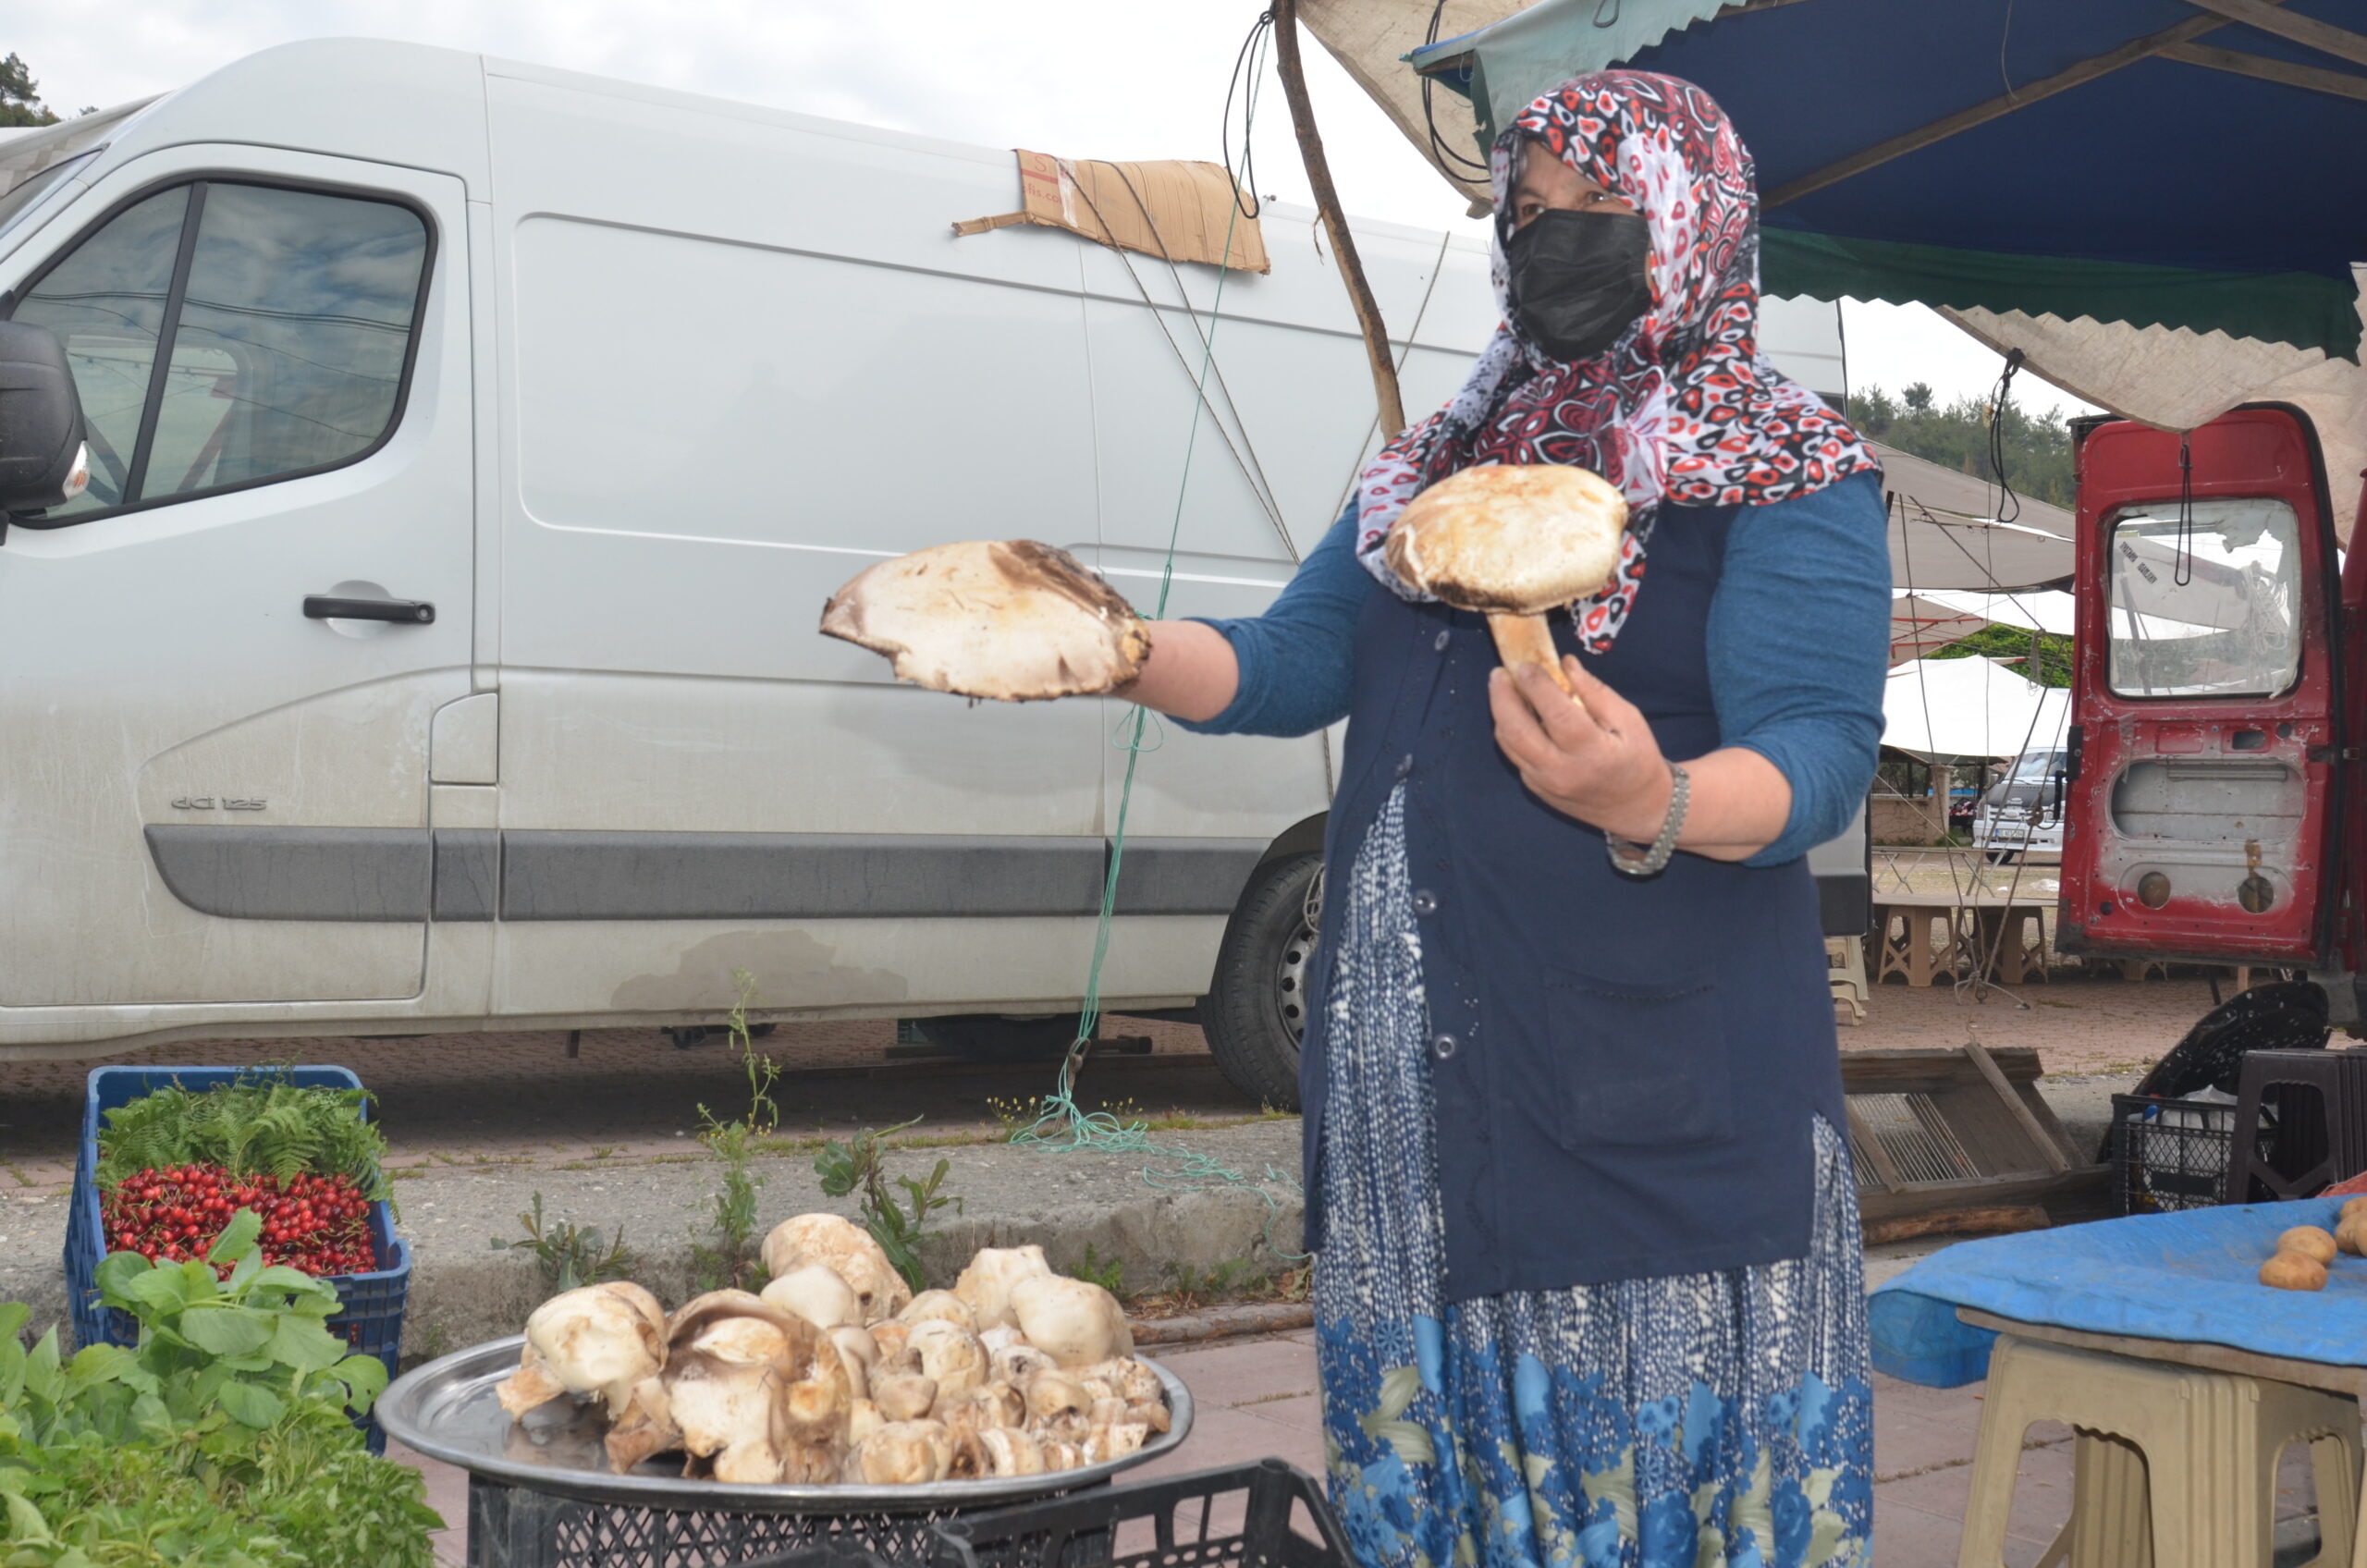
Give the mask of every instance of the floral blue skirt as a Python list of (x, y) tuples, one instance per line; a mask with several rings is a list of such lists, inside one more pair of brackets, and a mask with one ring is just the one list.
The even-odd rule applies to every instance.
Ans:
[(1820, 1117), (1815, 1225), (1808, 1256), (1773, 1265), (1454, 1302), (1445, 1300), (1420, 938), (1410, 907), (1401, 790), (1325, 901), (1342, 934), (1328, 1008), (1330, 1083), (1325, 1142), (1326, 1241), (1315, 1266), (1318, 1352), (1331, 1491), (1362, 1568), (1862, 1568), (1871, 1561), (1871, 1393), (1857, 1205), (1846, 1144)]

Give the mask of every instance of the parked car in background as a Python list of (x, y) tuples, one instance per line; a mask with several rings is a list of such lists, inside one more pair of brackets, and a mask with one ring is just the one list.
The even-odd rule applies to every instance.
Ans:
[(1993, 862), (2005, 863), (2031, 851), (2059, 855), (2063, 848), (2068, 752), (2061, 748), (2030, 751), (2017, 758), (2000, 780), (1981, 794), (1972, 819), (1972, 843)]

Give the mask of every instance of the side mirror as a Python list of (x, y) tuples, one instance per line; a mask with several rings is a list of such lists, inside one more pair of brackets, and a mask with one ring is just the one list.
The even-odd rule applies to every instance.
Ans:
[(82, 415), (78, 392), (62, 344), (47, 329), (28, 324), (0, 321), (0, 537), (5, 537), (6, 515), (58, 506), (82, 493), (89, 476)]

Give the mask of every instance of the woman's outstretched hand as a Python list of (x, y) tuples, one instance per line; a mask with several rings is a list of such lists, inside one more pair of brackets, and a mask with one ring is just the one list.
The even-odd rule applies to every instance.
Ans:
[(1565, 695), (1542, 667), (1529, 663), (1491, 671), (1489, 692), (1497, 742), (1530, 791), (1559, 812), (1628, 839), (1648, 843), (1658, 835), (1673, 795), (1674, 778), (1647, 721), (1637, 708), (1585, 669), (1575, 656), (1563, 655), (1563, 668), (1573, 691)]

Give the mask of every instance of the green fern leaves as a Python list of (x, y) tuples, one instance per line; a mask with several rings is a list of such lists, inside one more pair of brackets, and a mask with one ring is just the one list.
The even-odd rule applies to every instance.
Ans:
[(104, 1113), (108, 1125), (99, 1133), (97, 1177), (103, 1187), (144, 1170), (199, 1163), (217, 1165), (235, 1177), (267, 1173), (284, 1181), (301, 1173), (349, 1176), (373, 1202), (390, 1196), (382, 1166), (386, 1140), (376, 1125), (362, 1118), (370, 1097), (365, 1090), (295, 1085), (282, 1073), (257, 1072), (212, 1088), (193, 1092), (177, 1084)]

